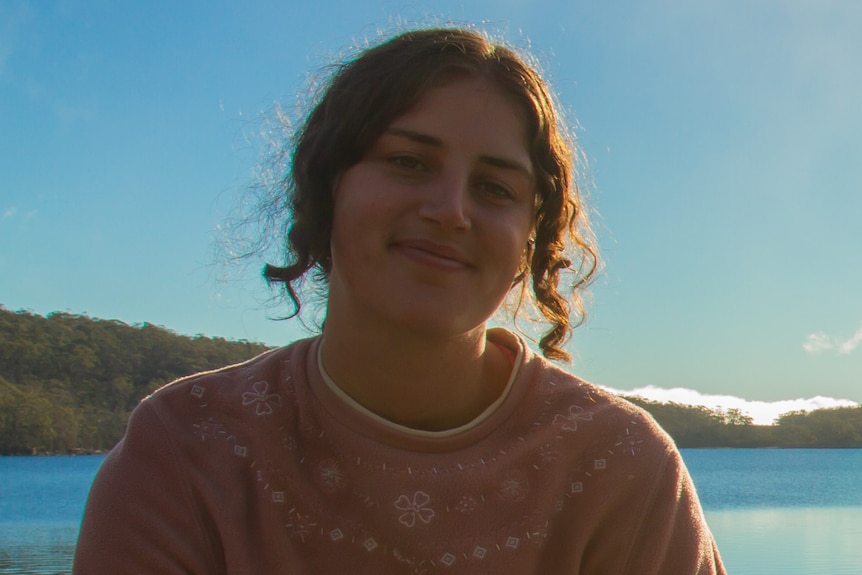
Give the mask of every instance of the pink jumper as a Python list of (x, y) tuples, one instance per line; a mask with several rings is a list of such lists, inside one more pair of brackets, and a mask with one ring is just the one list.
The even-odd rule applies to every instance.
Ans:
[(504, 395), (473, 423), (446, 432), (423, 432), (398, 426), (362, 409), (337, 389), (318, 366), (319, 338), (300, 341), (238, 365), (178, 380), (145, 399), (132, 415), (126, 436), (105, 460), (90, 494), (75, 558), (74, 574), (444, 574), (701, 575), (725, 573), (687, 471), (673, 442), (644, 411), (555, 367), (532, 353), (510, 332), (490, 330), (489, 339), (515, 352), (515, 368)]

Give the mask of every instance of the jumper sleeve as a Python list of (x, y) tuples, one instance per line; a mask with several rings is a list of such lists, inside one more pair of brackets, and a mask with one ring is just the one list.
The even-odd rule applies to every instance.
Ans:
[(646, 500), (643, 515), (629, 553), (627, 563), (623, 573), (634, 575), (727, 575), (712, 536), (706, 524), (694, 486), (680, 455), (676, 448), (670, 448), (663, 470), (657, 477), (652, 494)]
[(145, 401), (135, 411), (130, 419), (126, 436), (109, 454), (98, 473), (89, 495), (76, 550), (73, 571), (74, 575), (105, 574), (161, 574), (216, 574), (222, 572), (214, 559), (218, 553), (215, 534), (207, 532), (201, 505), (196, 504), (170, 438), (153, 408)]

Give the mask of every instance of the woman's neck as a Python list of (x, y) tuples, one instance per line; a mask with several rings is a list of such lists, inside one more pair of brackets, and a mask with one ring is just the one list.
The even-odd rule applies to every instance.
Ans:
[(365, 408), (391, 421), (411, 428), (435, 431), (454, 428), (469, 422), (482, 413), (503, 392), (511, 367), (504, 353), (494, 345), (486, 346), (484, 325), (459, 337), (443, 338), (414, 333), (395, 333), (391, 330), (372, 329), (364, 325), (362, 329), (345, 328), (327, 318), (321, 345), (322, 363), (328, 374), (337, 386)]

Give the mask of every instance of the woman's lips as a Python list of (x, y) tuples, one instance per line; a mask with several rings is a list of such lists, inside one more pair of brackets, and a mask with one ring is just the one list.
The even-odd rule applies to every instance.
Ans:
[(397, 241), (392, 245), (396, 250), (411, 259), (420, 263), (448, 270), (458, 270), (473, 267), (464, 251), (455, 246), (424, 239), (406, 239)]

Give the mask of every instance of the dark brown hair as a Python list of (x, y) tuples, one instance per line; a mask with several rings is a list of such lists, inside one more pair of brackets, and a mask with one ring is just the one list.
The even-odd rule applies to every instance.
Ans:
[[(538, 342), (546, 358), (570, 359), (561, 347), (574, 327), (584, 320), (584, 308), (580, 292), (596, 272), (598, 256), (576, 178), (574, 156), (576, 149), (563, 130), (553, 98), (543, 78), (512, 49), (493, 43), (475, 31), (455, 27), (406, 32), (368, 49), (335, 69), (322, 95), (295, 136), (291, 172), (281, 181), (291, 220), (286, 242), (288, 263), (283, 267), (267, 265), (263, 274), (269, 282), (282, 282), (294, 308), (292, 315), (298, 314), (301, 306), (296, 288), (309, 270), (316, 270), (325, 281), (330, 265), (330, 243), (334, 206), (332, 190), (339, 175), (358, 162), (393, 120), (413, 107), (428, 89), (455, 75), (481, 76), (493, 82), (525, 112), (527, 139), (535, 173), (538, 194), (534, 241), (527, 248), (528, 269), (514, 282), (521, 285), (521, 301), (527, 292), (525, 282), (530, 276), (534, 303), (551, 328)], [(570, 292), (567, 298), (559, 290), (563, 271), (572, 273)]]

